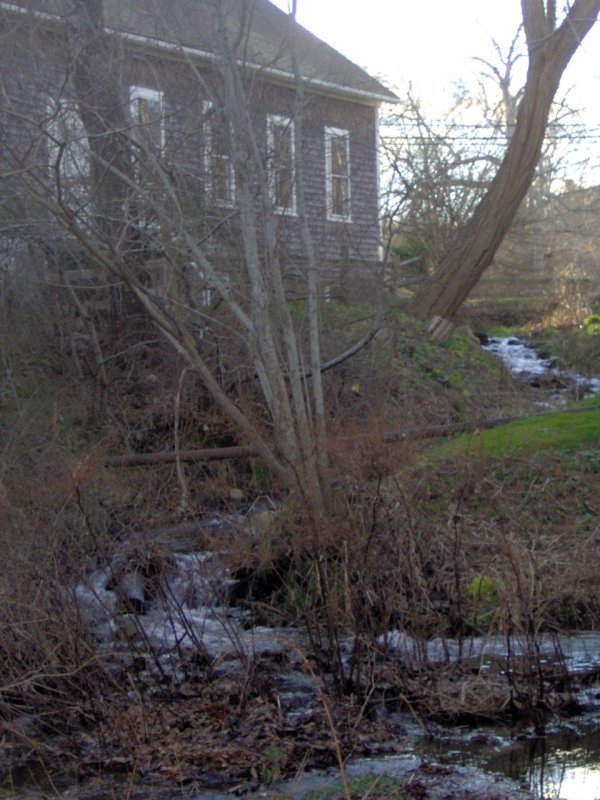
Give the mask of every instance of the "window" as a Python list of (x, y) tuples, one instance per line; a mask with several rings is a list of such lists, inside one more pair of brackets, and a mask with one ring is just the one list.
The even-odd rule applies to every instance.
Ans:
[(194, 261), (187, 261), (183, 266), (181, 273), (187, 294), (191, 297), (201, 306), (210, 306), (214, 295), (214, 290), (208, 277), (203, 269)]
[(205, 103), (205, 110), (206, 120), (204, 126), (204, 155), (208, 194), (216, 205), (230, 207), (234, 205), (235, 195), (235, 187), (234, 168), (231, 154), (229, 133), (223, 122), (215, 114), (211, 103)]
[(90, 158), (88, 141), (84, 127), (75, 103), (66, 101), (48, 107), (48, 118), (44, 126), (47, 139), (49, 171), (52, 180), (59, 180), (63, 192), (69, 192), (74, 198), (83, 200), (87, 193), (87, 188), (90, 175)]
[(325, 131), (326, 182), (327, 218), (333, 221), (351, 222), (350, 168), (350, 147), (349, 134), (348, 130), (328, 127)]
[(296, 214), (295, 173), (294, 167), (295, 149), (295, 133), (293, 119), (277, 115), (268, 115), (267, 122), (268, 168), (269, 184), (273, 203), (276, 212), (284, 214)]
[(156, 90), (132, 85), (130, 89), (130, 113), (132, 122), (134, 126), (134, 136), (141, 149), (147, 153), (159, 156), (164, 148), (165, 140), (163, 105), (163, 92)]
[(159, 174), (159, 164), (164, 151), (165, 137), (164, 97), (162, 92), (155, 89), (131, 85), (129, 92), (130, 106), (130, 117), (132, 125), (131, 146), (131, 158), (135, 180), (141, 190), (136, 199), (134, 212), (137, 227), (147, 247), (155, 249), (158, 245), (155, 240), (158, 227), (155, 201), (157, 192), (161, 196), (163, 190)]

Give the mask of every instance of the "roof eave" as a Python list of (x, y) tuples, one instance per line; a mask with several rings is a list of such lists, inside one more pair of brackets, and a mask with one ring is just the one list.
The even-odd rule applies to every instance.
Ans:
[[(114, 34), (144, 49), (164, 51), (177, 55), (183, 58), (190, 58), (216, 64), (220, 57), (214, 53), (189, 46), (128, 32), (107, 29), (107, 32)], [(319, 93), (351, 98), (356, 102), (376, 106), (382, 103), (396, 103), (400, 100), (394, 95), (367, 91), (320, 79), (303, 76), (304, 84), (307, 88)], [(248, 69), (267, 75), (272, 79), (281, 83), (291, 84), (295, 82), (293, 74), (285, 70), (270, 66), (266, 66), (250, 62), (237, 62)]]
[[(212, 52), (168, 41), (106, 27), (105, 30), (107, 34), (115, 35), (144, 49), (170, 53), (182, 57), (212, 63), (218, 62), (218, 56)], [(392, 93), (378, 93), (316, 78), (303, 77), (305, 86), (311, 90), (322, 94), (339, 96), (365, 105), (378, 106), (383, 103), (396, 103), (400, 100)], [(31, 10), (18, 5), (0, 0), (0, 9), (21, 16), (30, 16), (56, 24), (61, 22), (60, 16), (37, 10)], [(294, 77), (290, 72), (270, 66), (244, 62), (244, 67), (267, 75), (275, 81), (289, 85), (295, 82)]]

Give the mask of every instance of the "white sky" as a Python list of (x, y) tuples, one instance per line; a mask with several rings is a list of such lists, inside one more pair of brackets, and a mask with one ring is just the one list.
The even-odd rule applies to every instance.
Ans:
[[(385, 78), (388, 84), (402, 91), (411, 82), (423, 101), (442, 109), (453, 82), (467, 78), (478, 70), (473, 57), (491, 58), (491, 37), (495, 38), (501, 45), (507, 45), (515, 34), (521, 19), (520, 0), (297, 0), (299, 22), (374, 76)], [(573, 101), (585, 109), (586, 122), (600, 126), (600, 103), (596, 100), (600, 90), (600, 22), (588, 35), (563, 77), (562, 88), (574, 86)], [(272, 0), (277, 5), (288, 12), (291, 0)]]

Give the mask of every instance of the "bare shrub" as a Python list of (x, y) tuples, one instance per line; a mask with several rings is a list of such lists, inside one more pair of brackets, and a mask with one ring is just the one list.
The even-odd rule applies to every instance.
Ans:
[(591, 313), (590, 294), (590, 282), (584, 279), (580, 280), (573, 278), (564, 278), (555, 283), (553, 295), (540, 321), (540, 326), (545, 328), (554, 327), (566, 327), (578, 325), (585, 316)]
[[(96, 658), (95, 645), (79, 613), (69, 589), (83, 565), (82, 540), (86, 538), (83, 528), (78, 531), (69, 523), (67, 508), (57, 508), (66, 496), (59, 496), (55, 488), (54, 526), (46, 513), (33, 506), (16, 507), (6, 491), (1, 516), (0, 548), (3, 567), (0, 578), (0, 716), (10, 750), (47, 754), (53, 750), (53, 736), (68, 734), (103, 717), (104, 712), (103, 689), (109, 681), (108, 676)], [(23, 501), (27, 493), (23, 491), (18, 500)]]

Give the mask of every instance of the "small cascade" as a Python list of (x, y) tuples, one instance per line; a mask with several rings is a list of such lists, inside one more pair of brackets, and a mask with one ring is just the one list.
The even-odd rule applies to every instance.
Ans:
[(488, 339), (483, 345), (483, 349), (498, 356), (506, 365), (511, 372), (518, 375), (532, 376), (539, 375), (556, 370), (556, 360), (546, 357), (529, 344), (517, 338), (511, 337), (500, 338), (494, 337)]
[(560, 370), (557, 359), (539, 352), (534, 346), (516, 337), (486, 337), (482, 344), (482, 348), (500, 358), (512, 374), (528, 382), (534, 387), (552, 390), (551, 400), (555, 405), (566, 402), (569, 391), (579, 398), (591, 394), (600, 393), (600, 377), (589, 378), (568, 370)]

